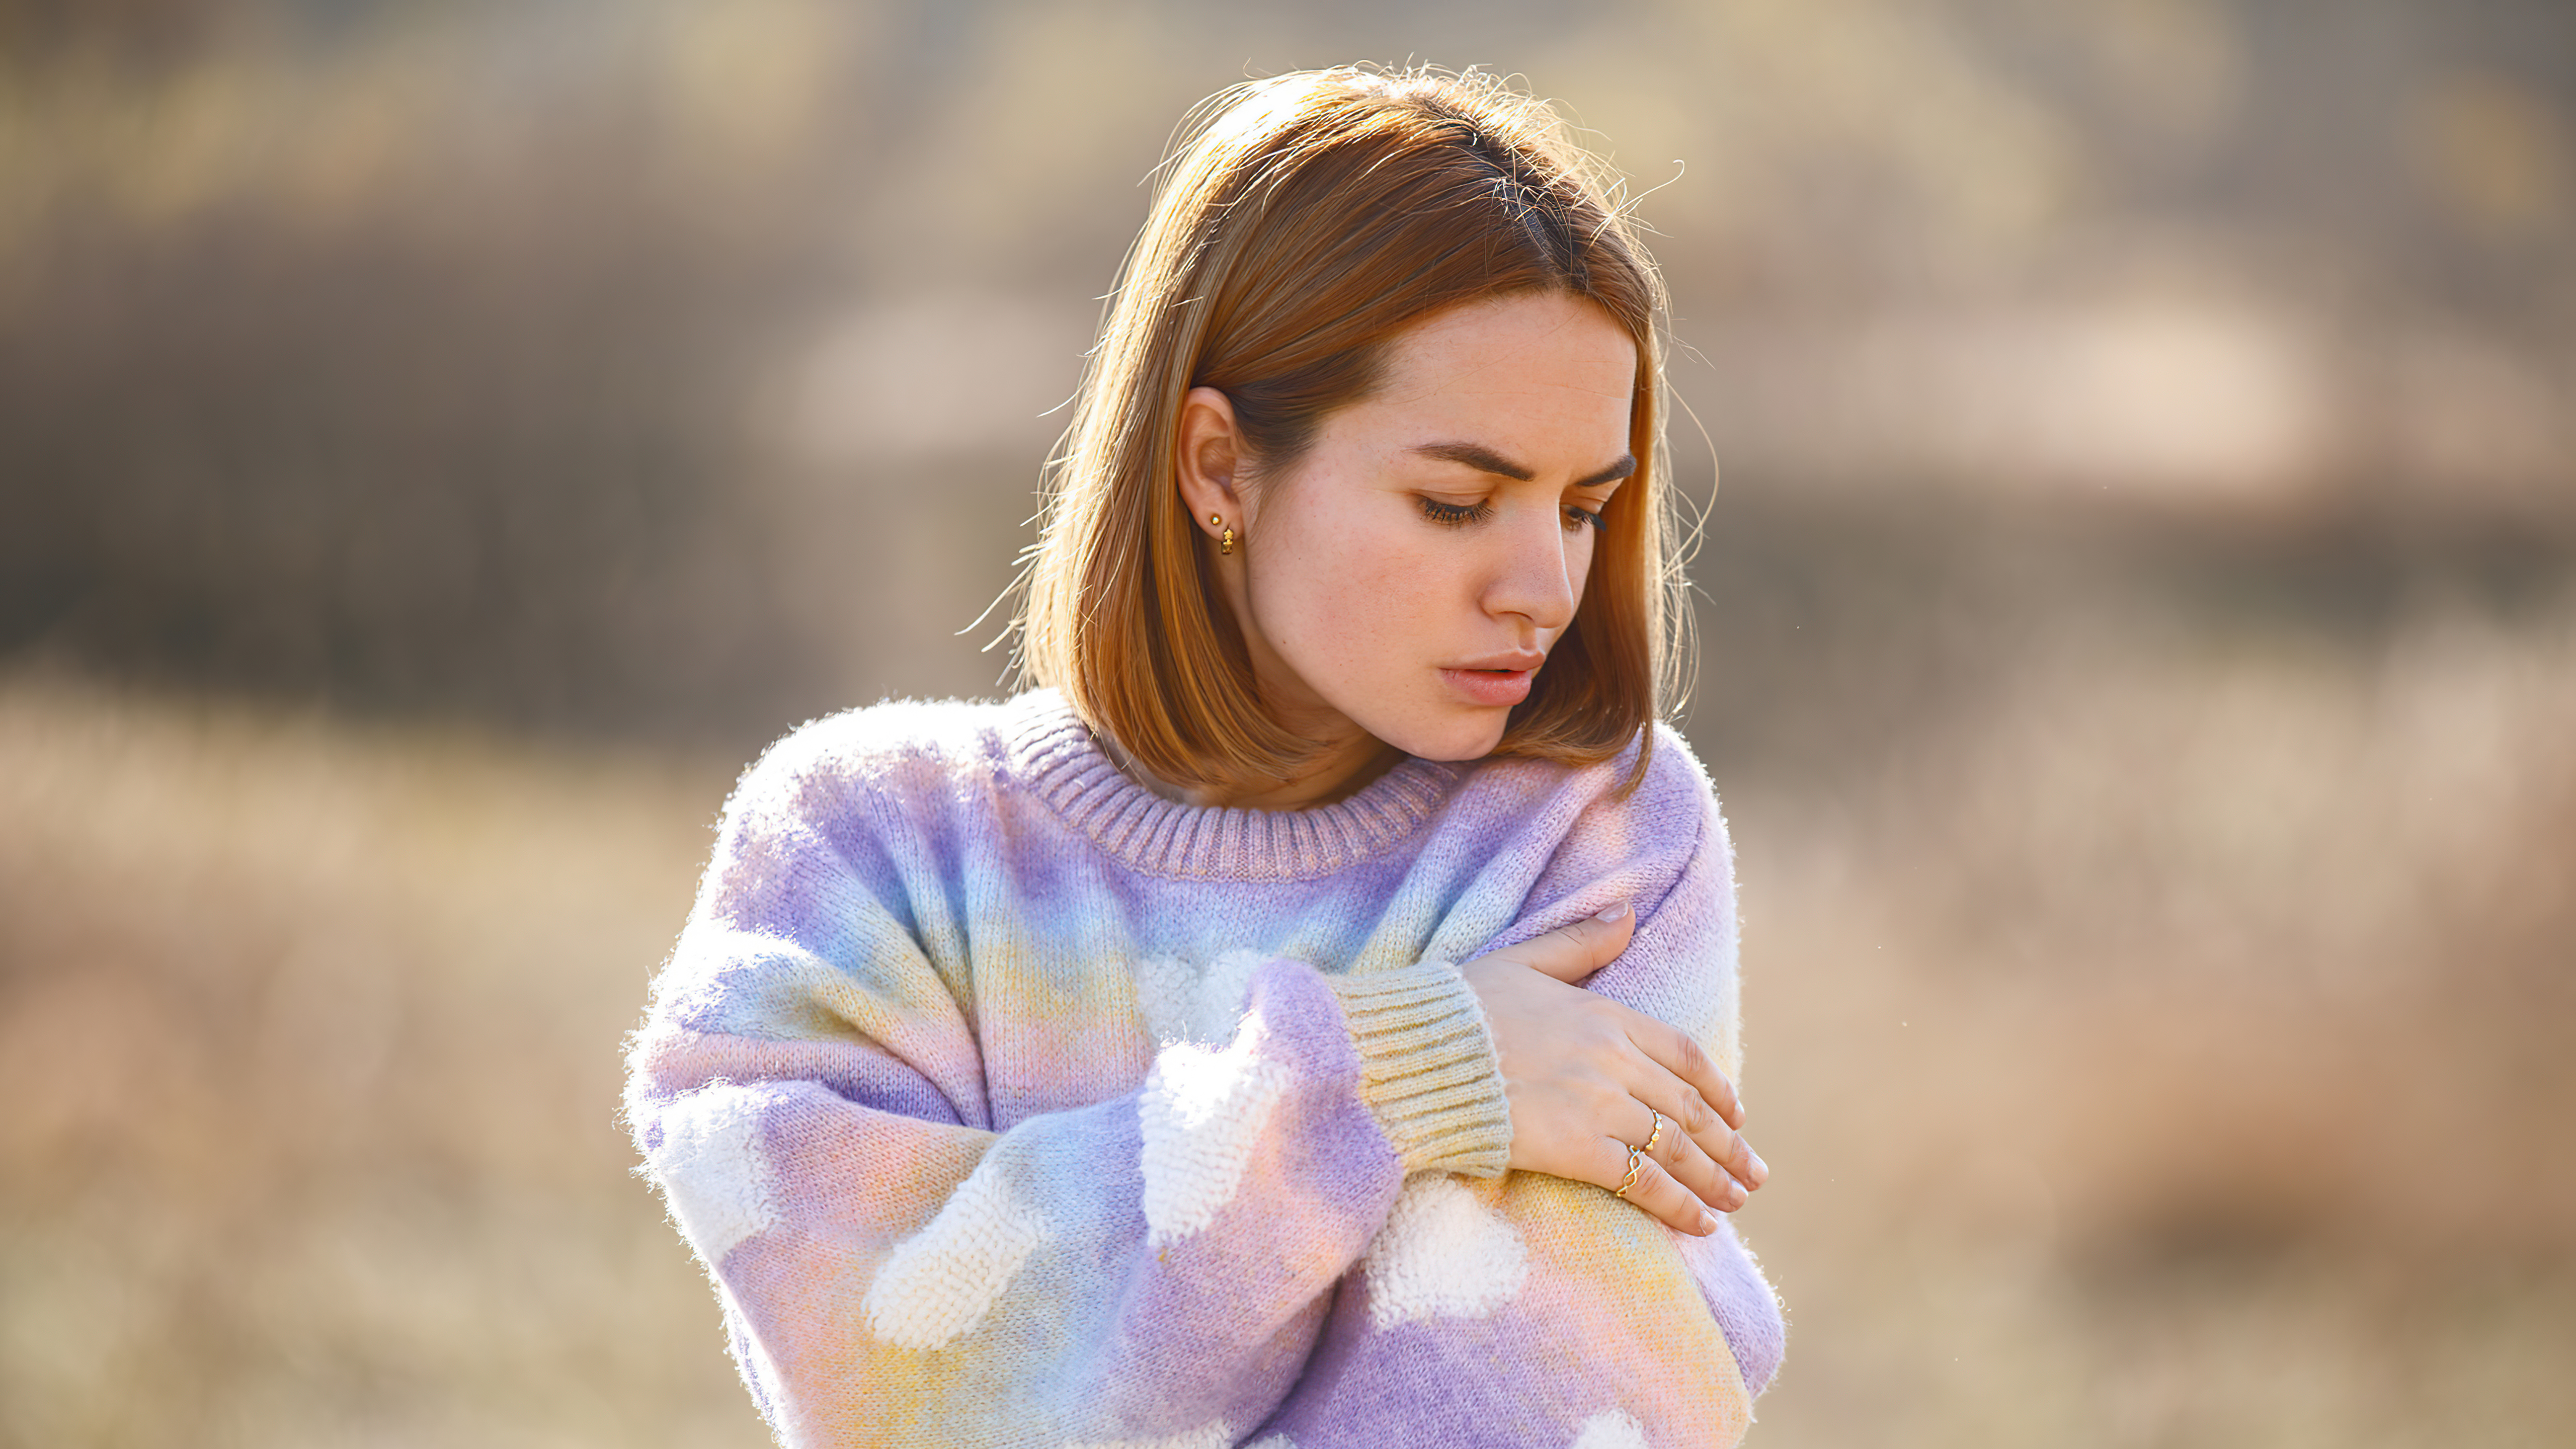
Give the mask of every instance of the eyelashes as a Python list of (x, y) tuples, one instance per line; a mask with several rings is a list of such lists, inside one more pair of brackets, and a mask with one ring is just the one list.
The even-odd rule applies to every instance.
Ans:
[(1461, 526), (1481, 521), (1491, 515), (1494, 510), (1490, 503), (1481, 501), (1468, 505), (1453, 504), (1430, 498), (1423, 498), (1418, 501), (1427, 517), (1436, 522), (1454, 526)]
[[(1482, 521), (1494, 512), (1492, 503), (1483, 501), (1472, 504), (1456, 504), (1426, 497), (1418, 500), (1425, 515), (1435, 522), (1454, 527), (1462, 527)], [(1563, 508), (1565, 526), (1569, 532), (1586, 526), (1596, 529), (1606, 527), (1600, 511), (1588, 510), (1566, 504)]]

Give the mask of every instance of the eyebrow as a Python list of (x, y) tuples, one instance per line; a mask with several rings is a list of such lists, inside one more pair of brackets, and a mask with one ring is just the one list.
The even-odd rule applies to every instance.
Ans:
[[(1533, 470), (1513, 462), (1488, 448), (1472, 443), (1435, 443), (1416, 446), (1412, 451), (1420, 455), (1462, 464), (1483, 472), (1522, 481), (1530, 481), (1536, 476)], [(1633, 455), (1624, 455), (1602, 469), (1575, 481), (1574, 487), (1589, 487), (1626, 479), (1637, 470)]]

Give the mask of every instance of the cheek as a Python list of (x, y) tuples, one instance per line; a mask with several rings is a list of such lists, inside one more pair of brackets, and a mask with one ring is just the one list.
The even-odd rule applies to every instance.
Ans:
[(1268, 635), (1291, 657), (1344, 669), (1364, 669), (1428, 630), (1455, 581), (1448, 577), (1448, 560), (1385, 519), (1351, 520), (1341, 527), (1330, 517), (1305, 518), (1282, 539), (1272, 566), (1255, 574), (1254, 603)]

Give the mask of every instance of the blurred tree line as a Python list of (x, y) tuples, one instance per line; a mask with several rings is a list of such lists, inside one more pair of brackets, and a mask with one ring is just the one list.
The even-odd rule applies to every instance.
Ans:
[(1706, 728), (1742, 744), (1876, 716), (1925, 687), (1923, 600), (2007, 615), (2032, 607), (1980, 549), (1999, 532), (2119, 561), (2055, 574), (2043, 591), (2136, 574), (2162, 594), (2368, 624), (2432, 576), (2506, 596), (2562, 575), (2576, 523), (2576, 193), (2567, 104), (2576, 91), (2576, 12), (2558, 4), (2175, 0), (2105, 3), (1643, 0), (1586, 9), (1426, 0), (1220, 14), (1156, 1), (1088, 6), (972, 0), (426, 6), (389, 0), (13, 0), (0, 7), (0, 658), (526, 726), (756, 742), (792, 718), (888, 691), (994, 689), (1005, 662), (951, 637), (1006, 585), (1041, 457), (1172, 118), (1234, 76), (1367, 56), (1518, 66), (1599, 129), (1634, 176), (1679, 298), (1677, 384), (1707, 434), (1679, 427), (1685, 486), (1705, 499), (1713, 442), (1729, 481), (1701, 566), (1713, 673), (1760, 686), (1703, 693)]

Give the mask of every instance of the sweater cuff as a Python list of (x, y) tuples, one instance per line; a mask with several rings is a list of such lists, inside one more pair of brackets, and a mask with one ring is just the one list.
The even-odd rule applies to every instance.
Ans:
[(1340, 1001), (1361, 1061), (1361, 1095), (1403, 1160), (1406, 1172), (1434, 1170), (1478, 1177), (1500, 1177), (1509, 1162), (1510, 1120), (1498, 1056), (1478, 1000), (1451, 964), (1434, 961), (1408, 967), (1325, 979)]

